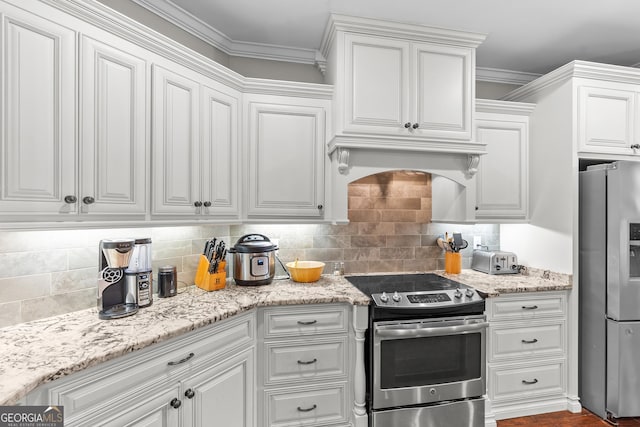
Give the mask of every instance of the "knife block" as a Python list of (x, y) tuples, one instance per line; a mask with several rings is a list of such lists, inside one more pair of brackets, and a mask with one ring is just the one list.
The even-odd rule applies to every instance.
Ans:
[(197, 273), (196, 276), (195, 284), (200, 288), (207, 291), (211, 291), (223, 289), (226, 285), (226, 261), (220, 261), (217, 273), (208, 273), (209, 266), (209, 262), (205, 259), (206, 267), (201, 275), (200, 281)]
[(462, 257), (460, 252), (451, 252), (447, 251), (445, 254), (445, 272), (451, 274), (460, 274), (461, 272)]

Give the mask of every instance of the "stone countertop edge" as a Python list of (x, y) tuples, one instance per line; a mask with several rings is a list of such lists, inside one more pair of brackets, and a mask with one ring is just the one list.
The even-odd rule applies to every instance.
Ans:
[[(323, 275), (316, 283), (297, 283), (290, 280), (274, 280), (269, 286), (237, 286), (231, 280), (223, 290), (208, 292), (194, 286), (188, 286), (173, 298), (154, 298), (153, 304), (126, 318), (110, 320), (100, 320), (94, 308), (0, 328), (0, 352), (3, 362), (0, 366), (0, 405), (13, 405), (40, 385), (146, 347), (172, 338), (258, 307), (301, 304), (346, 303), (354, 305), (369, 305), (369, 298), (354, 287), (342, 276)], [(526, 274), (491, 275), (471, 270), (464, 270), (459, 274), (448, 274), (440, 270), (434, 273), (474, 287), (485, 296), (492, 297), (505, 293), (546, 291), (571, 289), (571, 276), (531, 270)]]
[(297, 283), (290, 280), (274, 280), (269, 286), (238, 286), (230, 281), (224, 289), (211, 292), (205, 291), (195, 286), (189, 286), (180, 291), (177, 296), (169, 298), (154, 298), (152, 305), (139, 310), (135, 315), (119, 319), (99, 320), (96, 307), (52, 317), (0, 328), (0, 405), (15, 405), (31, 391), (43, 384), (113, 359), (126, 354), (169, 339), (258, 307), (304, 304), (343, 303), (355, 305), (369, 305), (369, 298), (354, 287), (342, 277), (323, 276), (317, 283)]

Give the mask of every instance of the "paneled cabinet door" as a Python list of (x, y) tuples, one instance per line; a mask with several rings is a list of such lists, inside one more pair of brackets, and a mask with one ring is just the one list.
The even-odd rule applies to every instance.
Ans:
[(203, 369), (196, 375), (184, 381), (183, 386), (184, 417), (183, 426), (206, 427), (253, 427), (255, 423), (254, 418), (254, 368), (255, 364), (254, 348), (250, 348), (218, 364)]
[(179, 384), (175, 383), (174, 385), (165, 389), (159, 391), (151, 392), (151, 396), (143, 395), (123, 407), (118, 406), (101, 417), (87, 424), (81, 423), (78, 425), (90, 425), (110, 427), (172, 427), (179, 426), (180, 412), (178, 404), (174, 402), (179, 401)]
[(413, 134), (417, 136), (433, 138), (470, 140), (472, 132), (472, 107), (475, 96), (474, 91), (473, 73), (474, 61), (474, 49), (449, 46), (444, 46), (422, 43), (411, 43), (412, 53), (411, 57), (414, 62), (412, 66), (411, 103), (412, 111), (411, 115)]
[(324, 166), (326, 109), (329, 101), (254, 95), (247, 97), (246, 105), (248, 140), (249, 171), (247, 212), (249, 216), (276, 216), (321, 217), (323, 213), (324, 185)]
[(0, 116), (0, 213), (19, 216), (43, 214), (75, 213), (77, 172), (76, 162), (75, 111), (76, 107), (75, 94), (76, 58), (75, 31), (37, 16), (16, 9), (0, 16), (2, 20), (2, 42), (0, 47), (3, 67), (1, 75), (3, 92)]
[(98, 41), (84, 35), (81, 39), (81, 145), (81, 176), (79, 198), (82, 213), (95, 214), (145, 214), (147, 164), (147, 130), (148, 125), (146, 99), (146, 61), (130, 53), (135, 48), (116, 38)]
[(178, 71), (173, 71), (154, 64), (152, 82), (153, 111), (152, 116), (152, 162), (153, 166), (152, 193), (152, 214), (195, 214), (199, 209), (200, 200), (199, 137), (199, 84)]
[(219, 87), (215, 89), (205, 85), (202, 89), (202, 137), (201, 156), (202, 166), (201, 180), (202, 186), (201, 191), (203, 202), (202, 213), (206, 215), (227, 216), (237, 217), (239, 213), (238, 192), (238, 182), (240, 182), (238, 161), (239, 127), (238, 109), (239, 103), (239, 94), (229, 89), (223, 92), (224, 88)]
[(527, 218), (528, 190), (528, 170), (527, 166), (528, 128), (527, 121), (492, 120), (486, 118), (475, 120), (477, 142), (486, 144), (487, 154), (481, 157), (477, 175), (476, 219), (499, 219), (503, 218), (522, 219)]
[(348, 33), (345, 37), (346, 48), (345, 59), (345, 79), (343, 128), (345, 132), (363, 132), (402, 135), (407, 135), (409, 131), (403, 126), (410, 121), (409, 102), (410, 59), (409, 43), (401, 40), (360, 35)]
[(582, 86), (578, 90), (578, 129), (579, 151), (609, 154), (634, 154), (633, 146), (636, 131), (635, 126), (638, 119), (637, 106), (637, 92), (630, 90), (620, 90), (609, 88), (603, 88)]

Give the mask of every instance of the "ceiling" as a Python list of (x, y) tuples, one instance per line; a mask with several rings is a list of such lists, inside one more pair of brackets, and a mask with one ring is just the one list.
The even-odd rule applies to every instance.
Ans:
[(320, 44), (330, 13), (336, 13), (427, 25), (445, 28), (484, 33), (487, 37), (477, 50), (476, 64), (480, 68), (496, 69), (519, 73), (543, 74), (575, 59), (629, 66), (640, 66), (640, 0), (359, 0), (134, 0), (231, 54), (307, 62), (311, 62)]

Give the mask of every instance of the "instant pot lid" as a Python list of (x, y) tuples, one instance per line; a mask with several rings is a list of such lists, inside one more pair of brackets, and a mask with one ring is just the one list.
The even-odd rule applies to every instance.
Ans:
[(278, 246), (269, 240), (266, 236), (259, 234), (248, 234), (239, 238), (235, 245), (229, 249), (229, 252), (234, 253), (253, 253), (274, 251), (278, 249)]

